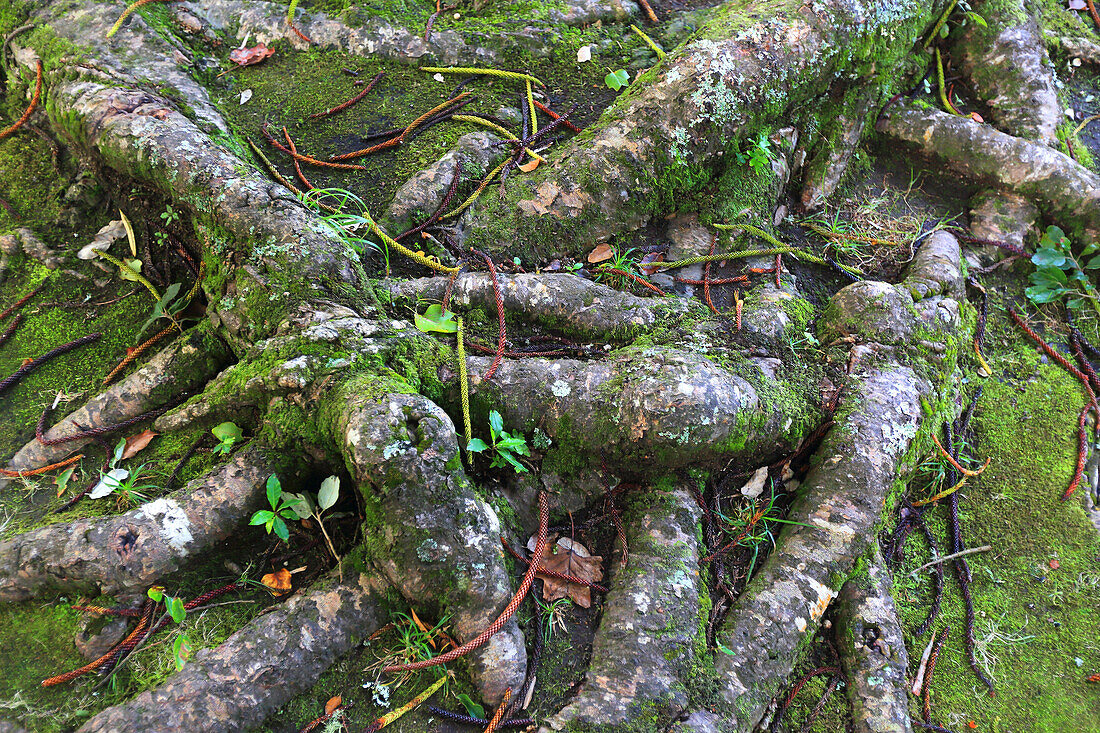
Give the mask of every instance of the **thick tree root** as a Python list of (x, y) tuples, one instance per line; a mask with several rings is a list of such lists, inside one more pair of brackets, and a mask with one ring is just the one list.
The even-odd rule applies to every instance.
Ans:
[(121, 515), (50, 525), (0, 542), (0, 602), (20, 601), (52, 593), (81, 594), (117, 593), (144, 589), (244, 526), (248, 516), (264, 502), (263, 485), (277, 465), (261, 446), (250, 446), (236, 453), (229, 463), (168, 496), (149, 502)]
[[(691, 305), (680, 298), (657, 299), (637, 297), (573, 275), (533, 274), (497, 275), (505, 309), (510, 313), (521, 313), (531, 320), (557, 329), (574, 337), (595, 340), (628, 335), (637, 330), (658, 325), (668, 326), (670, 321), (686, 313)], [(495, 298), (491, 277), (486, 273), (462, 274), (455, 280), (450, 303), (462, 306), (494, 306)], [(423, 278), (410, 280), (395, 281), (389, 286), (392, 295), (409, 299), (424, 298), (438, 302), (442, 300), (447, 288), (448, 278)]]
[[(902, 345), (919, 325), (952, 337), (957, 328), (962, 282), (959, 272), (959, 247), (954, 238), (945, 233), (928, 241), (918, 253), (905, 282), (897, 286), (866, 282), (852, 284), (836, 295), (823, 330), (825, 334), (857, 334), (864, 343), (850, 350), (848, 395), (852, 395), (850, 413), (839, 418), (817, 452), (821, 459), (809, 472), (786, 518), (792, 523), (734, 607), (716, 638), (734, 653), (717, 655), (716, 666), (722, 678), (721, 694), (730, 718), (729, 730), (748, 731), (755, 726), (794, 665), (803, 639), (813, 634), (857, 558), (866, 551), (898, 470), (905, 464), (921, 419), (921, 397), (932, 393), (933, 384), (896, 359), (909, 359), (889, 345)], [(854, 293), (866, 291), (878, 294), (872, 299)]]
[(1054, 147), (1057, 143), (1056, 130), (1062, 118), (1053, 71), (1036, 22), (1025, 9), (1023, 0), (1008, 0), (1008, 2), (984, 2), (981, 9), (985, 24), (969, 23), (956, 48), (961, 52), (961, 69), (970, 79), (976, 92), (992, 108), (993, 124), (1006, 133)]
[(374, 576), (362, 574), (339, 584), (330, 580), (313, 590), (298, 595), (236, 632), (216, 649), (198, 651), (185, 668), (156, 689), (144, 692), (130, 701), (99, 713), (79, 729), (79, 733), (141, 733), (147, 731), (186, 731), (190, 733), (224, 733), (251, 729), (296, 695), (308, 689), (329, 665), (386, 622), (388, 616), (383, 602), (384, 584)]
[(814, 156), (806, 165), (799, 201), (802, 211), (815, 212), (821, 209), (840, 183), (849, 162), (863, 134), (869, 114), (879, 97), (878, 89), (861, 89), (848, 109), (843, 110), (829, 126), (831, 134), (825, 135), (830, 144), (821, 145)]
[(700, 583), (698, 564), (700, 555), (697, 529), (701, 511), (689, 491), (680, 487), (672, 490), (648, 489), (631, 493), (626, 500), (630, 504), (623, 517), (630, 550), (629, 565), (615, 574), (595, 638), (587, 676), (576, 697), (549, 720), (549, 729), (620, 730), (640, 724), (662, 730), (689, 704), (687, 684), (705, 619), (700, 619)]
[[(354, 385), (336, 398), (342, 407), (333, 429), (344, 449), (348, 467), (370, 505), (375, 507), (377, 526), (369, 527), (371, 558), (392, 584), (420, 611), (437, 616), (445, 609), (452, 614), (452, 623), (460, 645), (479, 635), (501, 612), (513, 595), (500, 544), (500, 522), (494, 510), (476, 494), (462, 470), (454, 424), (443, 410), (422, 396), (354, 389)], [(521, 631), (513, 617), (487, 644), (469, 654), (470, 673), (487, 703), (497, 705), (508, 687), (518, 691), (526, 672), (526, 654)]]
[(892, 138), (918, 147), (922, 152), (941, 158), (959, 172), (975, 180), (1002, 187), (1032, 199), (1048, 214), (1061, 218), (1068, 228), (1073, 221), (1085, 230), (1085, 236), (1093, 241), (1100, 240), (1100, 178), (1062, 154), (1045, 146), (1002, 133), (988, 126), (938, 111), (908, 107), (893, 107), (878, 121), (878, 130)]
[[(890, 64), (888, 57), (906, 50), (936, 9), (911, 0), (893, 3), (886, 14), (871, 0), (829, 0), (807, 5), (797, 0), (784, 1), (746, 20), (745, 5), (738, 0), (720, 6), (692, 40), (672, 53), (641, 83), (634, 84), (587, 134), (571, 142), (553, 161), (510, 187), (506, 200), (481, 202), (471, 221), (467, 242), (480, 249), (519, 255), (527, 262), (557, 255), (579, 256), (582, 249), (620, 232), (637, 229), (672, 200), (731, 162), (746, 136), (760, 125), (785, 124), (795, 106), (821, 104), (820, 92), (836, 75), (874, 64)], [(686, 183), (668, 183), (669, 178), (692, 179)], [(731, 23), (740, 25), (731, 36)]]
[[(231, 357), (223, 342), (203, 327), (187, 334), (157, 354), (138, 370), (53, 425), (43, 436), (48, 441), (120, 423), (157, 408), (190, 391), (199, 388), (223, 367)], [(7, 466), (12, 470), (27, 470), (55, 462), (92, 442), (91, 437), (50, 445), (33, 439), (17, 452)], [(0, 487), (7, 483), (0, 479)]]
[(476, 406), (492, 405), (504, 415), (505, 423), (529, 433), (537, 427), (554, 441), (545, 459), (550, 466), (560, 461), (572, 462), (578, 453), (597, 459), (614, 470), (632, 474), (648, 472), (657, 464), (662, 470), (751, 456), (764, 460), (791, 450), (803, 434), (814, 427), (816, 415), (807, 395), (795, 391), (791, 383), (773, 381), (751, 360), (738, 363), (741, 374), (731, 373), (700, 354), (667, 348), (627, 349), (605, 360), (587, 362), (543, 359), (505, 360), (491, 381), (482, 381), (492, 358), (468, 357), (471, 394)]
[[(973, 196), (970, 201), (970, 235), (978, 239), (1001, 242), (1024, 251), (1027, 238), (1039, 217), (1039, 209), (1029, 200), (1022, 196), (998, 190), (984, 190)], [(969, 252), (976, 252), (985, 263), (996, 262), (1011, 254), (1000, 246), (973, 244), (968, 247)]]
[(852, 709), (853, 733), (911, 733), (906, 673), (908, 662), (903, 633), (891, 593), (891, 579), (879, 551), (876, 546), (872, 553), (866, 577), (852, 578), (842, 588), (837, 601), (837, 632), (840, 658), (847, 682), (846, 688)]

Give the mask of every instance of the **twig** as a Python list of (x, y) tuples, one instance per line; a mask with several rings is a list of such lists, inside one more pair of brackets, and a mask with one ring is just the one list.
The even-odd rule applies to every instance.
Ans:
[(989, 551), (993, 549), (992, 546), (986, 545), (979, 547), (971, 548), (938, 558), (921, 566), (915, 570), (911, 571), (911, 575), (916, 576), (923, 570), (954, 559), (973, 554)]

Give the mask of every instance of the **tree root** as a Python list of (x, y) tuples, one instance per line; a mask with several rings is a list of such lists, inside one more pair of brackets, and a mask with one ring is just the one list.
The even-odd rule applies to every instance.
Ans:
[[(657, 299), (637, 297), (579, 277), (565, 274), (498, 274), (503, 303), (509, 313), (520, 313), (533, 320), (578, 338), (597, 340), (628, 336), (643, 328), (659, 325), (668, 326), (670, 321), (686, 313), (691, 304), (679, 299)], [(455, 280), (451, 296), (451, 304), (465, 306), (494, 306), (495, 296), (489, 274), (461, 274)], [(391, 295), (413, 300), (419, 297), (441, 302), (447, 289), (448, 278), (422, 278), (392, 282), (390, 286)]]
[(178, 730), (190, 733), (224, 733), (253, 728), (296, 695), (306, 690), (337, 658), (385, 623), (384, 584), (373, 576), (361, 574), (340, 584), (329, 580), (313, 590), (300, 594), (236, 632), (216, 649), (198, 651), (183, 670), (158, 687), (127, 702), (99, 713), (79, 729), (79, 733), (131, 733)]
[[(962, 293), (958, 243), (945, 232), (935, 243), (931, 239), (917, 254), (907, 279), (899, 286), (864, 282), (850, 285), (835, 295), (823, 333), (842, 333), (858, 322), (861, 344), (850, 349), (848, 393), (855, 397), (849, 411), (827, 435), (818, 452), (823, 459), (810, 470), (786, 519), (793, 523), (736, 603), (716, 638), (734, 653), (718, 655), (716, 667), (723, 680), (720, 693), (732, 722), (731, 730), (748, 731), (756, 724), (796, 662), (802, 639), (814, 632), (856, 559), (866, 551), (898, 470), (905, 464), (920, 422), (922, 396), (931, 394), (933, 385), (908, 366), (900, 365), (889, 344), (899, 344), (920, 325), (951, 335), (958, 328), (958, 295)], [(869, 287), (881, 297), (866, 301), (849, 294)], [(924, 297), (914, 304), (914, 293)], [(874, 316), (869, 311), (890, 313)]]
[[(545, 459), (547, 467), (574, 460), (578, 453), (596, 457), (611, 469), (630, 473), (647, 472), (656, 465), (665, 470), (752, 455), (764, 459), (791, 451), (799, 438), (816, 424), (816, 415), (806, 395), (796, 392), (793, 384), (772, 381), (757, 364), (747, 361), (737, 364), (741, 374), (731, 373), (699, 354), (667, 348), (629, 349), (605, 360), (587, 362), (541, 359), (505, 360), (491, 382), (481, 380), (492, 359), (473, 356), (467, 359), (472, 376), (470, 387), (475, 406), (492, 405), (504, 415), (505, 423), (529, 432), (537, 427), (554, 441)], [(451, 393), (452, 404), (457, 404), (457, 394)]]
[(275, 462), (262, 447), (251, 446), (238, 452), (227, 464), (170, 495), (142, 505), (124, 514), (46, 526), (0, 542), (0, 602), (20, 601), (52, 593), (96, 595), (141, 590), (180, 567), (186, 561), (207, 550), (243, 526), (249, 515), (263, 503), (263, 484), (275, 470)]
[(1093, 241), (1100, 241), (1100, 179), (1068, 157), (1045, 146), (1005, 134), (967, 119), (937, 111), (904, 107), (892, 107), (878, 122), (878, 130), (893, 139), (916, 146), (924, 153), (938, 157), (966, 176), (1013, 191), (1034, 201), (1048, 214), (1060, 217), (1066, 222), (1076, 222), (1084, 231), (1085, 237)]
[[(123, 422), (163, 405), (181, 394), (200, 387), (224, 365), (230, 356), (223, 343), (207, 329), (201, 328), (184, 336), (157, 354), (138, 370), (56, 423), (42, 436), (48, 440), (62, 438), (89, 430)], [(54, 462), (92, 442), (91, 437), (50, 445), (34, 439), (21, 448), (8, 464), (8, 469), (22, 471)]]
[[(462, 470), (454, 424), (442, 409), (420, 395), (362, 391), (351, 386), (339, 392), (335, 403), (342, 406), (333, 429), (345, 451), (348, 466), (369, 505), (376, 506), (377, 525), (368, 531), (377, 537), (371, 559), (394, 586), (417, 608), (438, 615), (447, 607), (460, 644), (475, 638), (497, 617), (513, 596), (500, 545), (500, 521), (491, 507), (477, 495)], [(483, 646), (469, 653), (470, 673), (488, 704), (498, 705), (506, 688), (520, 689), (526, 672), (526, 654), (520, 629), (513, 617)]]
[(847, 681), (846, 687), (851, 704), (854, 723), (853, 733), (907, 733), (911, 732), (906, 674), (908, 662), (903, 633), (891, 593), (891, 581), (880, 552), (874, 547), (867, 577), (849, 580), (842, 588), (837, 601), (837, 630), (840, 658)]
[(627, 569), (616, 571), (595, 638), (587, 676), (575, 698), (548, 721), (551, 729), (621, 730), (641, 724), (662, 730), (687, 707), (689, 696), (688, 685), (701, 630), (700, 617), (700, 579), (697, 569), (700, 553), (696, 531), (701, 511), (689, 491), (680, 487), (669, 491), (653, 489), (639, 491), (626, 498), (630, 505), (623, 520), (628, 532), (630, 563)]
[(1025, 9), (1023, 0), (1012, 0), (1002, 3), (985, 3), (981, 12), (986, 24), (968, 23), (966, 31), (957, 45), (961, 58), (961, 69), (971, 81), (975, 91), (991, 107), (994, 124), (1006, 133), (1052, 147), (1057, 146), (1056, 129), (1063, 120), (1052, 68), (1036, 22)]

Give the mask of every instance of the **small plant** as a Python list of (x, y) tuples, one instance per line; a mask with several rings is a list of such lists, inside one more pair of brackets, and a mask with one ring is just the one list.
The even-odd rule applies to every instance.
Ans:
[[(1029, 276), (1032, 285), (1025, 290), (1028, 299), (1037, 304), (1056, 302), (1065, 298), (1065, 306), (1073, 311), (1088, 303), (1100, 315), (1100, 296), (1085, 271), (1100, 268), (1100, 245), (1090, 243), (1077, 255), (1073, 254), (1071, 241), (1058, 226), (1050, 226), (1044, 233), (1031, 260), (1037, 269)], [(1087, 257), (1091, 258), (1082, 266), (1081, 262)]]
[(181, 219), (181, 212), (177, 211), (169, 204), (165, 207), (165, 211), (160, 214), (160, 216), (166, 228), (170, 227)]
[(289, 539), (289, 530), (285, 519), (298, 519), (298, 513), (295, 507), (302, 500), (293, 494), (284, 495), (280, 482), (277, 476), (273, 474), (266, 483), (266, 492), (271, 510), (262, 510), (255, 512), (250, 520), (249, 525), (264, 525), (268, 534), (273, 532), (286, 543)]
[[(631, 278), (624, 276), (619, 273), (627, 273), (631, 275), (638, 275), (638, 262), (631, 255), (635, 251), (633, 248), (624, 250), (615, 247), (611, 248), (612, 258), (600, 263), (595, 269), (595, 280), (616, 289), (622, 289), (627, 287)], [(619, 274), (611, 271), (618, 270)]]
[[(152, 587), (147, 592), (147, 596), (155, 603), (164, 603), (166, 612), (176, 624), (182, 624), (187, 614), (183, 599), (166, 595), (163, 587)], [(192, 647), (190, 640), (186, 635), (179, 633), (173, 643), (172, 649), (177, 671), (182, 670), (191, 655)]]
[(219, 444), (211, 451), (215, 455), (228, 455), (231, 451), (235, 443), (242, 438), (243, 434), (242, 429), (232, 422), (224, 422), (211, 429), (211, 433), (219, 440)]
[(629, 84), (629, 72), (623, 69), (613, 71), (609, 69), (609, 73), (604, 77), (605, 84), (614, 91), (618, 91)]
[[(302, 200), (306, 206), (319, 215), (322, 224), (331, 235), (344, 243), (359, 254), (369, 251), (380, 252), (384, 257), (387, 274), (389, 271), (389, 251), (386, 245), (373, 242), (357, 235), (358, 230), (368, 225), (368, 218), (364, 215), (368, 209), (364, 201), (352, 192), (338, 188), (313, 189), (303, 195)], [(325, 211), (320, 207), (323, 202), (337, 212)]]
[(762, 132), (750, 143), (746, 152), (737, 152), (736, 161), (740, 164), (748, 164), (756, 174), (762, 173), (769, 168), (774, 156), (769, 137), (766, 132)]
[(555, 629), (559, 629), (563, 632), (567, 631), (565, 615), (573, 603), (567, 598), (559, 598), (549, 603), (536, 596), (535, 600), (539, 607), (543, 626), (542, 630), (545, 642), (549, 642), (552, 638)]
[(467, 451), (477, 453), (492, 451), (492, 461), (489, 467), (505, 467), (510, 466), (518, 473), (528, 473), (528, 469), (515, 455), (529, 456), (530, 452), (525, 437), (520, 433), (509, 433), (503, 429), (503, 420), (501, 414), (494, 409), (489, 415), (490, 433), (491, 443), (487, 444), (479, 438), (474, 438), (468, 442)]
[(321, 484), (315, 499), (306, 494), (288, 493), (284, 495), (294, 502), (289, 505), (299, 520), (312, 518), (318, 523), (330, 551), (338, 564), (341, 558), (336, 552), (333, 544), (323, 524), (322, 515), (335, 504), (339, 496), (340, 477), (332, 475), (323, 480)]
[(157, 488), (154, 484), (142, 483), (145, 470), (144, 463), (132, 470), (118, 467), (126, 447), (126, 441), (123, 437), (116, 445), (109, 463), (107, 472), (101, 472), (101, 479), (88, 494), (88, 499), (100, 499), (115, 493), (120, 505), (125, 505), (148, 500), (148, 496), (145, 492)]

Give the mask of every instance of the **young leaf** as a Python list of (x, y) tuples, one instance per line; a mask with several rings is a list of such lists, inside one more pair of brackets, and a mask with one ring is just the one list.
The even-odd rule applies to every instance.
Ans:
[(58, 497), (62, 496), (67, 488), (67, 484), (74, 472), (76, 468), (68, 468), (57, 476), (56, 479), (58, 489), (57, 492)]
[(147, 591), (147, 596), (156, 603), (158, 603), (164, 598), (164, 588), (159, 586), (152, 586)]
[(485, 451), (490, 447), (480, 438), (472, 438), (467, 445), (467, 451), (477, 453)]
[(284, 541), (289, 541), (289, 531), (286, 522), (281, 517), (275, 516), (274, 521), (273, 528), (276, 535)]
[(211, 433), (220, 441), (237, 440), (241, 438), (243, 434), (242, 429), (232, 422), (224, 422), (211, 429)]
[(629, 74), (625, 69), (620, 69), (615, 71), (611, 71), (604, 79), (606, 85), (614, 91), (618, 91), (623, 87), (627, 85), (629, 81)]
[(285, 508), (279, 512), (287, 518), (305, 519), (311, 516), (314, 508), (307, 495), (287, 492), (283, 494), (283, 498), (286, 505), (290, 509), (289, 514)]
[(317, 495), (317, 502), (319, 509), (323, 512), (335, 504), (338, 498), (340, 481), (339, 477), (333, 475), (323, 480)]
[(258, 525), (267, 523), (274, 518), (274, 512), (267, 510), (261, 510), (254, 513), (249, 522), (250, 525)]
[(123, 457), (126, 445), (126, 439), (121, 437), (116, 444), (113, 453), (112, 460), (110, 461), (110, 465), (113, 469)]
[(503, 432), (503, 421), (501, 413), (493, 409), (489, 414), (489, 419), (490, 427), (493, 439), (496, 440)]
[(444, 311), (440, 304), (431, 304), (426, 310), (424, 314), (414, 314), (414, 323), (417, 329), (423, 332), (431, 332), (454, 333), (458, 331), (458, 326), (454, 319), (454, 313), (450, 311)]
[(266, 492), (269, 503), (273, 510), (277, 508), (282, 492), (281, 484), (277, 476), (273, 474), (269, 478), (266, 483)]
[(183, 669), (192, 652), (192, 647), (189, 639), (185, 635), (180, 634), (173, 643), (173, 653), (177, 672)]
[(468, 694), (463, 693), (456, 696), (458, 700), (462, 703), (470, 716), (481, 719), (485, 718), (485, 711), (483, 707), (472, 700)]
[(170, 616), (177, 624), (182, 622), (187, 614), (182, 599), (175, 597), (165, 596), (165, 605)]

